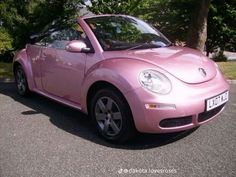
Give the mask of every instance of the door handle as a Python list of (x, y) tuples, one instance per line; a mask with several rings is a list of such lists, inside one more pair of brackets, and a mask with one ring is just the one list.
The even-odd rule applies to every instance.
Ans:
[(46, 54), (45, 53), (41, 53), (41, 57), (40, 57), (42, 61), (45, 61), (46, 57)]
[(44, 58), (46, 57), (46, 54), (44, 53), (43, 52), (41, 56)]

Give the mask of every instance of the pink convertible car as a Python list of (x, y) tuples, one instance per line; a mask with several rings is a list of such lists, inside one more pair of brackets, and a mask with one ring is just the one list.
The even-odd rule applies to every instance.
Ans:
[(67, 22), (55, 23), (39, 35), (33, 35), (31, 44), (27, 44), (25, 49), (21, 50), (14, 58), (14, 71), (18, 94), (24, 96), (33, 91), (64, 104), (80, 110), (88, 114), (92, 119), (99, 133), (107, 140), (115, 142), (123, 142), (133, 137), (136, 132), (159, 133), (175, 132), (190, 129), (201, 125), (213, 119), (223, 110), (229, 95), (229, 86), (216, 64), (201, 53), (193, 49), (173, 46), (170, 41), (154, 28), (143, 21), (133, 17), (124, 15), (98, 15), (100, 16), (81, 17), (73, 24)]

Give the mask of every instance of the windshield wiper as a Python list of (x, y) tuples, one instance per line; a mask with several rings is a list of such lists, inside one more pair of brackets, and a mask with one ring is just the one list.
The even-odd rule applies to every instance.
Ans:
[(140, 44), (129, 48), (126, 50), (140, 49), (155, 48), (157, 48), (164, 47), (156, 44), (150, 43), (142, 43), (144, 44)]
[(167, 47), (174, 46), (174, 44), (172, 43), (170, 43), (165, 46), (163, 47)]

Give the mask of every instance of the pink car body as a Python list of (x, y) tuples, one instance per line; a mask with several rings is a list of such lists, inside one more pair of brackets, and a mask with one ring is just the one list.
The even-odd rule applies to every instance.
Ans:
[[(193, 49), (175, 46), (145, 49), (122, 50), (112, 51), (104, 51), (94, 33), (85, 20), (89, 18), (101, 17), (99, 16), (93, 17), (84, 17), (78, 18), (78, 22), (85, 32), (91, 43), (94, 50), (94, 53), (78, 52), (71, 52), (67, 50), (56, 49), (29, 44), (14, 57), (14, 66), (21, 64), (27, 79), (29, 90), (35, 92), (89, 114), (88, 103), (91, 96), (89, 96), (90, 90), (96, 87), (96, 83), (104, 86), (108, 83), (120, 91), (126, 100), (130, 108), (135, 126), (139, 132), (158, 133), (162, 133), (175, 132), (190, 129), (201, 125), (213, 119), (223, 110), (228, 98), (229, 85), (216, 64), (201, 53)], [(143, 87), (139, 79), (139, 74), (145, 70), (154, 70), (166, 76), (171, 84), (171, 91), (166, 94), (157, 94)], [(207, 110), (207, 100), (211, 98), (221, 99), (221, 103), (218, 103), (214, 109)], [(224, 97), (216, 97), (224, 92)], [(108, 17), (111, 15), (103, 15)]]

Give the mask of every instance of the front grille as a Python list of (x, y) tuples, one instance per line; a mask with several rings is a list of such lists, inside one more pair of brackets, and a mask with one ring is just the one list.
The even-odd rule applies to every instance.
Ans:
[(184, 117), (174, 118), (170, 118), (162, 120), (159, 124), (160, 126), (164, 128), (175, 127), (187, 125), (192, 123), (192, 116), (186, 116)]
[(222, 105), (213, 109), (212, 110), (203, 112), (198, 115), (198, 122), (202, 122), (207, 120), (211, 118), (220, 112), (225, 105), (225, 104)]

